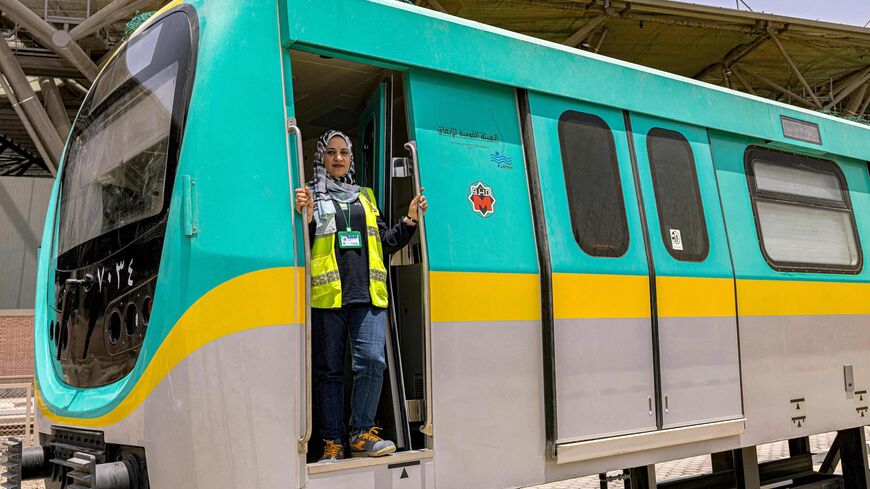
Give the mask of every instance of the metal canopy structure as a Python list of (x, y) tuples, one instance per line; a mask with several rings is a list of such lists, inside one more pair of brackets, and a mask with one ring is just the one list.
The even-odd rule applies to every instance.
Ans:
[[(638, 64), (800, 106), (855, 117), (865, 114), (870, 96), (866, 85), (870, 80), (870, 29), (816, 21), (663, 0), (416, 0), (416, 4), (468, 19)], [(558, 77), (558, 67), (553, 67), (553, 75)]]
[[(857, 119), (870, 116), (870, 29), (830, 23), (663, 0), (415, 0), (417, 5), (520, 33), (788, 103)], [(52, 176), (71, 121), (98, 69), (124, 37), (126, 24), (137, 11), (157, 10), (165, 0), (0, 0), (0, 95), (0, 137), (37, 159), (27, 172)], [(0, 165), (0, 175), (19, 173), (19, 165)], [(553, 67), (553, 76), (559, 76), (559, 67)]]
[(161, 0), (0, 0), (0, 136), (0, 175), (53, 176), (70, 127), (70, 122), (81, 104), (88, 87), (109, 55), (123, 40), (127, 23), (137, 11), (158, 9), (165, 2)]

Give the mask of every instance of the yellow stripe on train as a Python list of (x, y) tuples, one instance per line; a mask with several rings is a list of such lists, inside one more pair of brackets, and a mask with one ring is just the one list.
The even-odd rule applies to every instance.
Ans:
[[(110, 412), (97, 418), (71, 418), (55, 415), (43, 401), (37, 388), (37, 401), (42, 412), (51, 422), (93, 427), (112, 425), (132, 413), (170, 372), (189, 355), (208, 343), (235, 333), (260, 327), (300, 324), (304, 313), (301, 282), (304, 278), (304, 268), (284, 267), (256, 271), (232, 279), (211, 290), (193, 304), (177, 322), (157, 351), (142, 376), (124, 400)], [(430, 277), (433, 322), (462, 322), (535, 321), (541, 318), (539, 276), (534, 274), (484, 273), (478, 272), (431, 272)], [(755, 280), (738, 280), (737, 285), (740, 313), (744, 316), (843, 315), (870, 315), (870, 283), (808, 282)], [(645, 276), (578, 274), (554, 274), (554, 306), (557, 319), (580, 318), (641, 318), (650, 316), (649, 279)], [(733, 285), (730, 279), (682, 277), (657, 277), (659, 315), (663, 317), (698, 317), (731, 316), (734, 310)]]
[(820, 282), (784, 281), (765, 280), (738, 280), (737, 285), (739, 310), (741, 316), (791, 316), (814, 315), (870, 315), (870, 283)]
[[(735, 284), (727, 278), (675, 277), (656, 277), (658, 313), (660, 317), (733, 317), (738, 303), (741, 316), (851, 315), (870, 314), (870, 283), (810, 282), (759, 280), (737, 280), (738, 301), (735, 305)], [(540, 320), (540, 292), (538, 275), (476, 272), (431, 272), (432, 321), (437, 322), (486, 322), (532, 320)], [(553, 299), (556, 319), (587, 318), (650, 318), (649, 281), (648, 276), (555, 273), (553, 277)]]

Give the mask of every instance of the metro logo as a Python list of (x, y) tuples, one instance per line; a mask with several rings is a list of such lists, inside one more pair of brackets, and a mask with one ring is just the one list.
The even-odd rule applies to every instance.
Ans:
[(473, 212), (484, 218), (490, 217), (495, 212), (495, 208), (496, 199), (491, 187), (486, 186), (482, 181), (476, 181), (470, 185), (469, 190), (468, 198), (471, 203)]

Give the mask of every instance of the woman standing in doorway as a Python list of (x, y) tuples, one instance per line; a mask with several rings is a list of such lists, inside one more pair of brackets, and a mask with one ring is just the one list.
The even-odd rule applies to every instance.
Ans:
[(352, 456), (382, 456), (396, 451), (394, 443), (380, 438), (374, 420), (380, 398), (385, 362), (387, 274), (384, 252), (388, 255), (406, 246), (415, 232), (419, 217), (425, 212), (428, 205), (422, 191), (411, 200), (408, 212), (395, 226), (388, 228), (381, 217), (372, 190), (356, 185), (351, 140), (341, 132), (330, 129), (320, 137), (314, 159), (314, 176), (307, 187), (295, 190), (297, 212), (307, 207), (309, 224), (313, 238), (311, 265), (312, 346), (315, 387), (315, 408), (320, 418), (324, 449), (320, 462), (333, 462), (344, 458), (343, 429), (345, 337), (349, 335), (351, 343), (353, 379), (349, 441)]

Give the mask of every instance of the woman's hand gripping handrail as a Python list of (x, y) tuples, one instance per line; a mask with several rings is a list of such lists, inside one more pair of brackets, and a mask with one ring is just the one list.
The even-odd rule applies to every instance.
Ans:
[[(432, 383), (432, 371), (431, 324), (429, 290), (429, 264), (424, 213), (418, 213), (423, 283), (422, 296), (424, 328), (425, 398), (425, 407), (426, 413), (424, 423), (420, 431), (429, 437), (433, 436)], [(411, 154), (413, 176), (414, 174), (415, 195), (419, 195), (421, 190), (421, 183), (417, 149), (415, 141), (411, 141), (403, 145)]]
[[(307, 453), (308, 443), (312, 434), (312, 366), (311, 313), (310, 309), (311, 297), (310, 242), (308, 220), (308, 207), (304, 206), (301, 210), (302, 217), (305, 265), (304, 285), (305, 289), (305, 311), (304, 326), (305, 348), (305, 421), (304, 433), (298, 440), (298, 453)], [(295, 135), (297, 158), (297, 169), (301, 186), (304, 186), (304, 165), (301, 130), (294, 123), (288, 123), (287, 130)], [(292, 173), (289, 160), (288, 161), (288, 172)], [(292, 184), (291, 186), (291, 199), (292, 197)]]

